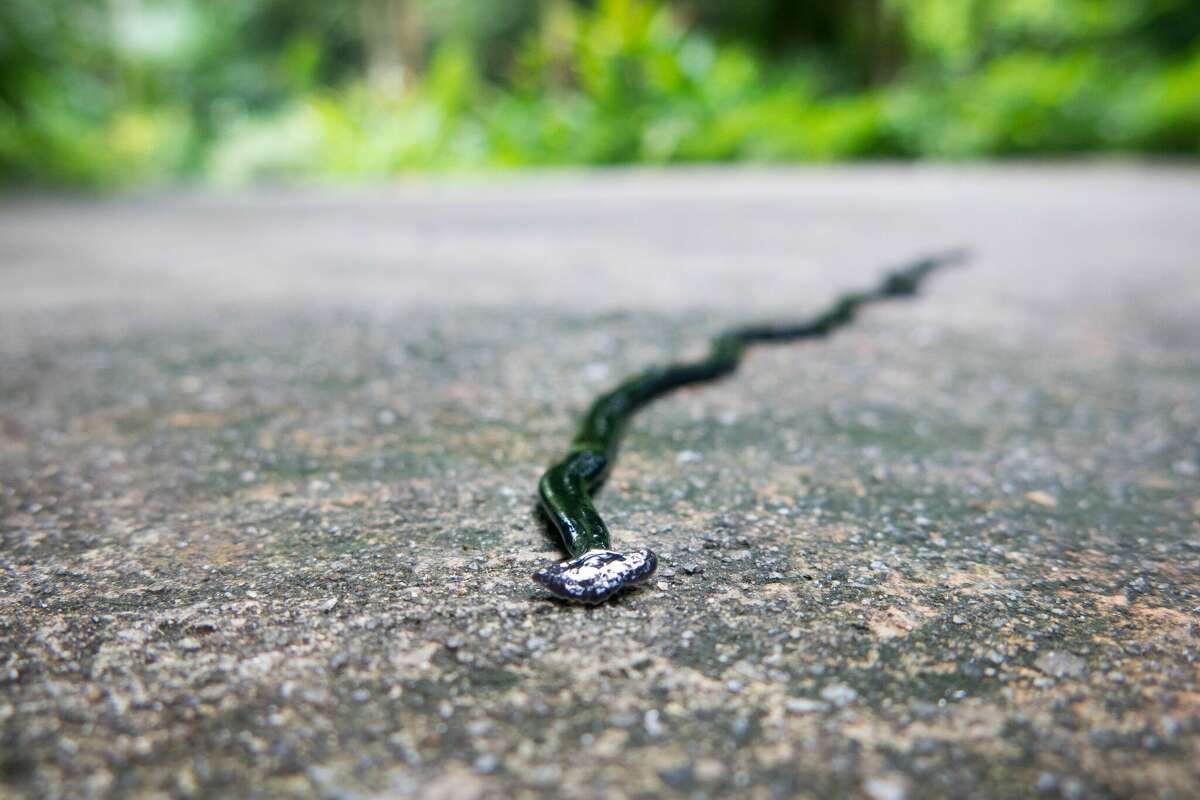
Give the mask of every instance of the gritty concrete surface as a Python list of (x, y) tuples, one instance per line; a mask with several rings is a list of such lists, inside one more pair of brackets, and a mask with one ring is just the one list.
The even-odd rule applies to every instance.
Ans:
[[(1200, 171), (1190, 167), (1015, 167), (564, 174), (388, 188), (161, 194), (96, 201), (11, 197), (0, 205), (0, 789), (2, 797), (867, 797), (1194, 797), (1200, 794), (1200, 696), (1196, 663), (1200, 604)], [(956, 244), (975, 251), (971, 267), (939, 275), (919, 300), (873, 309), (830, 341), (756, 349), (734, 378), (667, 397), (638, 417), (599, 505), (621, 546), (654, 546), (663, 560), (657, 580), (598, 609), (553, 602), (527, 576), (560, 553), (534, 513), (533, 487), (593, 395), (644, 364), (701, 353), (707, 336), (734, 320), (796, 317), (912, 255)]]

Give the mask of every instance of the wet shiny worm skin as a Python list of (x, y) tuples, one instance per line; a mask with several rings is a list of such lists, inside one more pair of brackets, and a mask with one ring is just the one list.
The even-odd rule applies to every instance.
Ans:
[(963, 260), (959, 251), (922, 259), (887, 274), (876, 289), (842, 295), (823, 313), (797, 324), (757, 324), (732, 329), (714, 337), (707, 357), (696, 361), (652, 367), (632, 377), (596, 399), (587, 412), (567, 454), (543, 473), (538, 485), (540, 504), (560, 535), (571, 560), (536, 571), (534, 580), (560, 598), (591, 603), (602, 602), (625, 586), (647, 579), (653, 572), (657, 561), (650, 550), (624, 554), (612, 550), (609, 531), (590, 498), (611, 470), (625, 425), (642, 406), (678, 387), (722, 377), (736, 370), (747, 346), (758, 343), (778, 343), (824, 337), (851, 322), (859, 308), (878, 301), (915, 295), (925, 277), (936, 269)]

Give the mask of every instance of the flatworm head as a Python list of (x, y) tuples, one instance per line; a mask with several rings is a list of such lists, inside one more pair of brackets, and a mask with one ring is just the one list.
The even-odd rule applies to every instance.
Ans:
[(644, 549), (626, 553), (601, 549), (593, 549), (576, 558), (540, 569), (532, 575), (533, 580), (561, 599), (592, 604), (601, 603), (623, 588), (646, 580), (653, 574), (657, 566), (657, 557), (650, 549)]

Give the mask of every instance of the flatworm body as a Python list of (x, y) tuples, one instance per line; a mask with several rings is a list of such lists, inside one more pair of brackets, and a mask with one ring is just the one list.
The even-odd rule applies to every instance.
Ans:
[(590, 498), (607, 476), (615, 460), (621, 436), (629, 419), (644, 405), (680, 386), (722, 378), (736, 369), (747, 346), (759, 343), (777, 343), (824, 337), (852, 321), (860, 307), (878, 301), (915, 295), (923, 279), (935, 269), (963, 259), (959, 252), (922, 259), (888, 274), (876, 289), (842, 295), (826, 311), (807, 321), (794, 324), (758, 324), (731, 329), (714, 337), (707, 357), (696, 361), (652, 367), (632, 377), (596, 399), (587, 412), (567, 454), (543, 473), (538, 485), (540, 504), (560, 535), (570, 560), (535, 571), (533, 579), (560, 599), (599, 604), (627, 586), (646, 580), (653, 574), (658, 561), (650, 549), (626, 553), (612, 550), (609, 531)]

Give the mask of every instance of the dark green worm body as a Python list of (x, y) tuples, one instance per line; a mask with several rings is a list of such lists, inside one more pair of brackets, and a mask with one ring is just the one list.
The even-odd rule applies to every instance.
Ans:
[[(859, 308), (872, 302), (914, 295), (925, 277), (936, 268), (959, 260), (962, 255), (954, 253), (923, 259), (891, 273), (873, 290), (844, 295), (822, 314), (800, 324), (765, 324), (740, 327), (721, 333), (713, 339), (708, 355), (699, 361), (652, 367), (634, 376), (597, 398), (588, 410), (566, 456), (550, 467), (541, 477), (538, 488), (541, 505), (560, 534), (569, 556), (577, 560), (592, 551), (611, 552), (610, 532), (591, 501), (591, 494), (605, 479), (616, 458), (620, 438), (628, 421), (642, 406), (678, 387), (719, 378), (735, 371), (748, 345), (759, 343), (776, 343), (823, 337), (852, 321)], [(603, 591), (576, 586), (574, 592), (564, 588), (552, 567), (535, 574), (534, 578), (559, 596), (593, 602), (603, 600), (627, 582), (617, 578), (615, 588), (606, 583)], [(654, 568), (654, 554), (644, 551), (649, 557), (648, 569), (639, 562), (639, 579), (647, 578)]]

